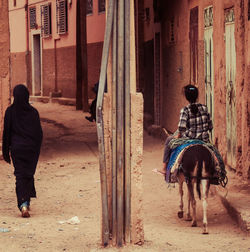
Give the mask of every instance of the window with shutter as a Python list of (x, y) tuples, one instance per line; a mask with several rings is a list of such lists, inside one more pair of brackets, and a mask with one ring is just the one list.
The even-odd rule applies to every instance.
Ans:
[(250, 20), (250, 0), (248, 0), (248, 20)]
[(98, 0), (98, 12), (100, 13), (101, 12), (105, 12), (105, 0)]
[(34, 29), (37, 28), (36, 19), (36, 8), (34, 7), (30, 7), (29, 10), (29, 17), (30, 29)]
[(67, 0), (57, 0), (57, 10), (56, 14), (57, 22), (57, 33), (59, 34), (63, 34), (67, 33), (68, 29), (68, 17), (67, 4)]
[(87, 9), (86, 14), (88, 15), (89, 14), (93, 14), (93, 0), (87, 0)]
[(51, 26), (51, 3), (44, 5), (41, 6), (41, 28), (42, 36), (43, 38), (51, 36), (52, 31)]

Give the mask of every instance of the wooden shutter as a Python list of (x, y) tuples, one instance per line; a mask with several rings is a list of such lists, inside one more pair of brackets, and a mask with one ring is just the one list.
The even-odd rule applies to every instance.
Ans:
[(51, 3), (44, 5), (41, 6), (41, 25), (42, 37), (49, 37), (51, 34)]
[(57, 22), (57, 33), (59, 34), (63, 34), (67, 33), (68, 29), (68, 17), (67, 4), (67, 0), (57, 0), (57, 10), (56, 14)]
[(250, 0), (248, 0), (248, 20), (250, 20)]
[(98, 12), (100, 13), (101, 12), (105, 12), (105, 0), (98, 0)]
[(30, 25), (30, 29), (34, 29), (37, 28), (36, 19), (36, 8), (34, 7), (30, 7), (29, 10), (29, 17)]
[(87, 9), (86, 14), (89, 15), (87, 14), (92, 14), (93, 12), (93, 0), (87, 0)]

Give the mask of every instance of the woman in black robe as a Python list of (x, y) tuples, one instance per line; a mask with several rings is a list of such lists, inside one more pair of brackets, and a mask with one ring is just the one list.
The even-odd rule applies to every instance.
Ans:
[[(24, 85), (20, 84), (15, 87), (13, 92), (14, 100), (13, 104), (6, 109), (4, 121), (3, 140), (2, 147), (3, 157), (6, 162), (11, 163), (12, 158), (14, 169), (14, 174), (16, 177), (16, 191), (18, 207), (22, 213), (22, 217), (30, 217), (29, 212), (30, 198), (36, 197), (36, 193), (34, 183), (34, 176), (40, 152), (43, 134), (40, 122), (39, 112), (29, 104), (29, 94), (28, 90)], [(10, 153), (12, 155), (10, 160)]]

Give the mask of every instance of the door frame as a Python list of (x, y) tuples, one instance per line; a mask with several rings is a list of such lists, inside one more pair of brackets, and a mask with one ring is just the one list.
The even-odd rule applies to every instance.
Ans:
[(34, 78), (35, 74), (34, 63), (34, 36), (36, 35), (40, 35), (40, 62), (41, 70), (40, 68), (41, 74), (41, 90), (41, 94), (39, 95), (43, 96), (43, 80), (42, 61), (43, 63), (42, 58), (42, 41), (41, 30), (39, 29), (35, 30), (33, 30), (31, 31), (31, 35), (32, 53), (31, 51), (32, 57), (31, 61), (32, 71), (32, 95), (35, 95), (35, 89)]
[(161, 24), (159, 23), (154, 23), (154, 124), (160, 126), (161, 122), (161, 106), (162, 96), (161, 87), (162, 79), (161, 81), (162, 76), (161, 71), (162, 73), (162, 64), (161, 57), (162, 53), (161, 38)]
[[(213, 53), (213, 7), (212, 5), (205, 7), (203, 12), (204, 14), (204, 66), (205, 72), (204, 70), (205, 78), (205, 98), (206, 104), (208, 107), (209, 112), (211, 116), (212, 121), (214, 122), (214, 72)], [(205, 36), (206, 32), (208, 33), (212, 33), (211, 40), (211, 45), (209, 45), (210, 51), (210, 55), (209, 60), (207, 58), (206, 51), (207, 53), (206, 46), (206, 41)], [(210, 93), (208, 93), (207, 81), (207, 62), (209, 61), (210, 67), (211, 67), (210, 72), (210, 83), (211, 81), (210, 89)], [(214, 140), (214, 130), (212, 130), (211, 135), (211, 139), (213, 143)], [(212, 94), (212, 100), (208, 96), (208, 94)], [(208, 10), (212, 9), (212, 15), (210, 15), (210, 11)], [(210, 99), (208, 103), (206, 99)], [(209, 13), (205, 13), (207, 10)], [(206, 17), (205, 14), (209, 14)], [(210, 106), (207, 105), (210, 104)]]
[[(237, 93), (236, 84), (236, 44), (234, 31), (235, 30), (234, 7), (225, 10), (225, 23), (224, 21), (225, 29), (225, 58), (226, 82), (225, 80), (226, 88), (226, 129), (227, 151), (227, 163), (232, 169), (236, 169), (237, 159), (236, 161), (237, 155), (237, 150), (236, 152), (237, 144), (237, 123), (236, 100), (236, 91)], [(230, 31), (230, 35), (233, 31), (233, 40), (234, 49), (232, 50), (230, 45), (230, 52), (233, 52), (229, 55), (227, 55), (227, 44), (228, 46), (227, 39), (227, 27), (233, 27), (232, 31)], [(230, 143), (230, 149), (228, 144), (228, 140)], [(226, 57), (230, 56), (229, 61)], [(233, 133), (234, 131), (234, 137), (232, 137)], [(232, 37), (230, 36), (230, 42)], [(228, 120), (229, 116), (231, 120)], [(233, 106), (233, 101), (235, 103)], [(228, 83), (231, 82), (231, 85)]]

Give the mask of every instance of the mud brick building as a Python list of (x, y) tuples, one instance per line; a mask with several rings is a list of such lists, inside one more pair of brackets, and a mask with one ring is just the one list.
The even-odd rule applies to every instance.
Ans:
[[(178, 0), (174, 1), (166, 0), (135, 0), (135, 13), (137, 77), (137, 91), (142, 92), (144, 100), (144, 114), (145, 121), (172, 132), (176, 131), (180, 108), (186, 104), (182, 91), (183, 86), (189, 83), (198, 86), (200, 93), (199, 101), (207, 104), (213, 119), (214, 127), (212, 134), (212, 140), (222, 154), (227, 165), (246, 178), (250, 177), (249, 129), (250, 121), (249, 103), (250, 85), (250, 0)], [(32, 94), (47, 96), (55, 89), (55, 81), (63, 97), (75, 98), (76, 92), (76, 0), (53, 0), (49, 1), (27, 0), (9, 0), (11, 68), (11, 87), (20, 82), (27, 84)], [(103, 0), (87, 1), (88, 84), (89, 90), (98, 81), (105, 22), (105, 5)]]
[[(11, 59), (11, 85), (12, 89), (17, 83), (23, 83), (27, 85), (32, 95), (37, 96), (49, 96), (50, 92), (61, 90), (61, 95), (66, 98), (76, 98), (76, 54), (77, 22), (76, 18), (77, 14), (77, 1), (71, 0), (53, 0), (49, 1), (31, 0), (9, 0), (10, 43)], [(87, 47), (88, 69), (88, 75), (89, 97), (94, 97), (91, 88), (99, 79), (99, 75), (105, 24), (105, 0), (91, 0), (86, 2), (87, 6)]]
[(196, 85), (199, 89), (200, 93), (199, 101), (208, 105), (214, 124), (212, 139), (223, 155), (226, 164), (244, 176), (250, 178), (250, 154), (249, 150), (250, 140), (249, 130), (250, 126), (249, 97), (250, 89), (250, 0), (178, 0), (174, 1), (154, 0), (136, 0), (137, 57), (138, 81), (137, 89), (143, 93), (145, 118), (155, 124), (165, 128), (172, 133), (176, 130), (179, 117), (179, 110), (187, 103), (182, 93), (182, 87), (189, 83)]
[(0, 58), (1, 56), (0, 65), (0, 124), (0, 133), (2, 136), (2, 129), (3, 119), (6, 107), (9, 105), (10, 99), (9, 77), (9, 59), (10, 55), (9, 48), (9, 32), (8, 11), (8, 3), (5, 1), (1, 1), (0, 4), (0, 30), (1, 34), (0, 43)]

